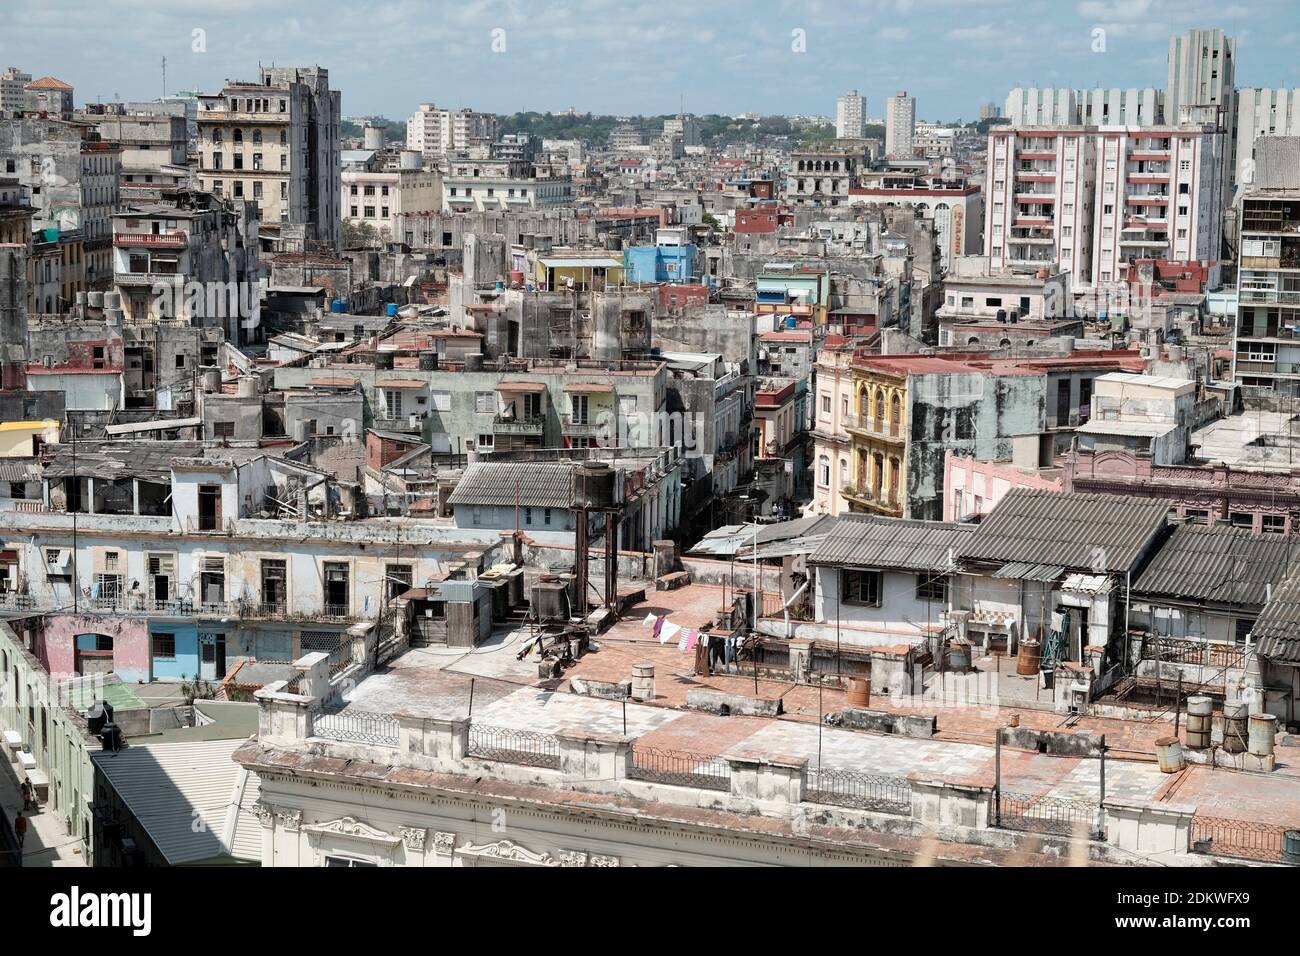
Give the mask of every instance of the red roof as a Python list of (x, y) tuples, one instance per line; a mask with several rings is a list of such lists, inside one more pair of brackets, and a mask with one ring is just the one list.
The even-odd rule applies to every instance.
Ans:
[(68, 91), (75, 89), (70, 85), (52, 76), (45, 76), (33, 81), (27, 85), (27, 89), (46, 89)]

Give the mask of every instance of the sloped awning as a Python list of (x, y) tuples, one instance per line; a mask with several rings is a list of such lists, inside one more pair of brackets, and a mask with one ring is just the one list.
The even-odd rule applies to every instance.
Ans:
[(991, 575), (996, 578), (1016, 579), (1047, 583), (1057, 582), (1066, 572), (1065, 567), (1027, 562), (1012, 562), (1002, 566)]

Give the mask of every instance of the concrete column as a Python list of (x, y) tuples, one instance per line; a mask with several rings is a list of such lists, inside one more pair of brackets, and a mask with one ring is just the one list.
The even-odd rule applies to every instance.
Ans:
[(465, 718), (424, 718), (424, 753), (457, 769), (467, 756), (469, 744), (469, 720)]
[(299, 682), (299, 693), (314, 700), (324, 700), (329, 693), (328, 655), (322, 652), (310, 652), (294, 662), (294, 666), (302, 669), (302, 676)]
[(575, 728), (562, 731), (556, 735), (559, 745), (560, 769), (568, 777), (579, 779), (617, 780), (626, 778), (631, 756), (631, 738), (626, 736), (598, 734)]
[(1109, 842), (1127, 851), (1139, 854), (1184, 854), (1190, 852), (1190, 832), (1195, 808), (1168, 804), (1155, 804), (1117, 799), (1109, 799), (1103, 804), (1106, 835)]
[(742, 799), (789, 804), (801, 803), (804, 797), (808, 759), (803, 757), (731, 755), (722, 755), (731, 766), (731, 794)]
[(912, 798), (912, 816), (915, 821), (933, 826), (959, 826), (973, 828), (988, 828), (991, 788), (953, 784), (941, 781), (921, 781), (915, 780), (911, 782)]
[(303, 695), (286, 693), (284, 689), (287, 685), (287, 681), (277, 681), (253, 693), (259, 705), (259, 741), (270, 744), (294, 744), (305, 740), (312, 735), (312, 698)]

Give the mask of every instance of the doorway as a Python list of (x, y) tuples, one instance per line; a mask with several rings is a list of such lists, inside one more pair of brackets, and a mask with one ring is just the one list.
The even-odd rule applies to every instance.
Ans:
[(199, 636), (200, 654), (200, 669), (199, 676), (205, 681), (217, 681), (223, 679), (226, 673), (226, 647), (225, 634), (221, 632), (200, 632)]

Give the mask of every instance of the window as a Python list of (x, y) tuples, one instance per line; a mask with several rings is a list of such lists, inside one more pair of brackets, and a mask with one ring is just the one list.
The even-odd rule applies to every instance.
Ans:
[(375, 867), (379, 865), (373, 862), (346, 857), (326, 856), (325, 867)]
[(234, 422), (217, 422), (213, 425), (215, 438), (234, 439)]
[(1207, 510), (1195, 509), (1187, 509), (1183, 514), (1189, 524), (1209, 525), (1209, 514)]
[(821, 487), (829, 487), (830, 483), (830, 464), (828, 456), (820, 456), (818, 464), (818, 482)]
[(284, 612), (287, 608), (287, 561), (283, 559), (262, 559), (261, 564), (261, 605), (272, 612)]
[(174, 660), (176, 656), (175, 635), (168, 633), (154, 633), (152, 637), (152, 650), (154, 659)]
[(410, 590), (413, 582), (413, 569), (411, 565), (405, 564), (393, 564), (387, 566), (385, 578), (386, 586), (386, 597), (390, 601)]
[(822, 411), (828, 415), (831, 411), (831, 397), (829, 393), (822, 393)]
[(1272, 533), (1281, 534), (1285, 533), (1286, 527), (1286, 517), (1281, 515), (1264, 515), (1262, 519), (1262, 531), (1266, 533)]
[(1233, 512), (1230, 517), (1232, 527), (1249, 528), (1253, 528), (1254, 522), (1254, 517), (1253, 513)]
[(881, 584), (881, 571), (841, 570), (841, 600), (845, 603), (876, 607), (880, 606)]
[(917, 575), (916, 599), (946, 603), (948, 590), (948, 580), (946, 576)]

